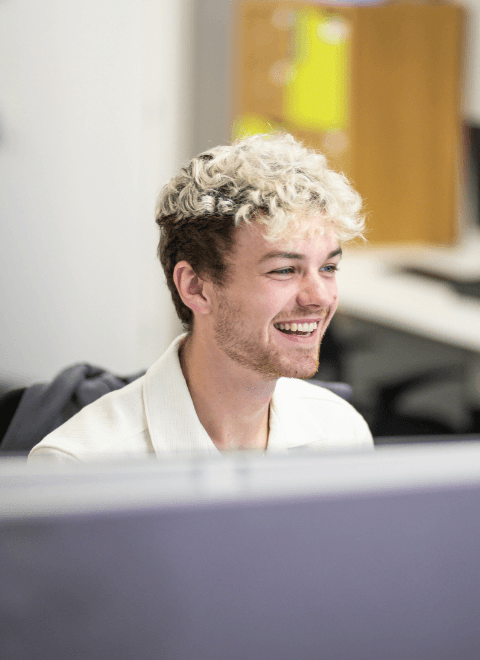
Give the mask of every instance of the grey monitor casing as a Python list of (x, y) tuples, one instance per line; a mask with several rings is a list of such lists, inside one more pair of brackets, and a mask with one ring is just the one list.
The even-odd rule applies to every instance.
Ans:
[[(141, 483), (162, 476), (162, 468), (134, 466), (129, 481), (118, 467), (104, 470), (104, 484), (119, 494), (118, 505), (82, 507), (82, 482), (87, 490), (101, 489), (102, 467), (89, 472), (30, 475), (31, 498), (42, 494), (69, 476), (79, 504), (63, 511), (7, 512), (0, 523), (0, 653), (1, 660), (74, 660), (87, 658), (193, 660), (237, 659), (286, 660), (406, 660), (478, 659), (480, 655), (480, 480), (465, 463), (480, 457), (480, 447), (460, 451), (467, 478), (443, 478), (437, 449), (384, 449), (373, 456), (319, 458), (310, 455), (265, 461), (188, 462), (172, 468), (177, 483), (196, 481), (197, 496), (146, 498), (144, 505), (129, 506), (122, 502), (121, 490), (142, 491)], [(207, 495), (207, 481), (215, 482), (228, 469), (238, 470), (238, 483), (252, 483), (241, 493), (223, 494)], [(389, 473), (396, 461), (398, 470), (411, 470), (400, 487), (385, 488), (375, 483), (375, 473)], [(295, 472), (296, 483), (315, 483), (310, 479), (317, 473), (318, 487), (290, 489), (285, 495), (281, 491), (282, 471)], [(425, 478), (427, 457), (438, 462), (440, 476), (436, 485)], [(259, 494), (255, 486), (263, 481), (276, 484), (277, 492)], [(372, 488), (355, 485), (355, 478), (370, 473)], [(325, 487), (327, 473), (336, 477), (337, 487)], [(9, 495), (21, 499), (18, 482)]]

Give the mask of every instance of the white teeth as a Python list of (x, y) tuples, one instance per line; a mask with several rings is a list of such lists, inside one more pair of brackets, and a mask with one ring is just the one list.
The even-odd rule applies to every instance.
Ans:
[(273, 325), (278, 329), (296, 332), (307, 332), (311, 333), (318, 328), (316, 321), (312, 323), (303, 323), (305, 324), (300, 323), (298, 324), (294, 323), (290, 324), (288, 323), (284, 324), (278, 323)]

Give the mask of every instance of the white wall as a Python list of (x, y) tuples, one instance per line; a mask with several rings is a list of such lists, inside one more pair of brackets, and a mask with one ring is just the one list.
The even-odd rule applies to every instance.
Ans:
[(150, 365), (180, 330), (155, 252), (158, 234), (154, 221), (155, 198), (161, 186), (190, 154), (189, 66), (191, 41), (190, 0), (15, 0), (6, 0), (0, 4), (0, 381), (8, 385), (52, 378), (61, 368), (85, 360), (125, 375)]

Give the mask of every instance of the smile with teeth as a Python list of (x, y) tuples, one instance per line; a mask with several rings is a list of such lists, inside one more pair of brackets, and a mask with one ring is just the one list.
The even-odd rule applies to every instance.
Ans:
[(317, 323), (316, 322), (312, 323), (306, 323), (302, 324), (292, 323), (287, 323), (283, 324), (279, 323), (274, 324), (274, 327), (287, 334), (297, 334), (301, 335), (306, 336), (310, 335), (317, 327)]

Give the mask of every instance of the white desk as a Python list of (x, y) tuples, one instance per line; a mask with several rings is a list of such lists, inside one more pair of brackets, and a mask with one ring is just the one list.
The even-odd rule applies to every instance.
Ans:
[(454, 276), (458, 279), (480, 279), (480, 233), (471, 233), (455, 248), (415, 247), (373, 248), (369, 247), (347, 248), (338, 273), (339, 301), (339, 311), (359, 319), (381, 324), (448, 344), (480, 354), (480, 300), (459, 295), (446, 284), (415, 275), (400, 272), (400, 266), (428, 266), (432, 271), (441, 275)]

